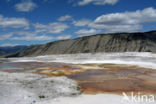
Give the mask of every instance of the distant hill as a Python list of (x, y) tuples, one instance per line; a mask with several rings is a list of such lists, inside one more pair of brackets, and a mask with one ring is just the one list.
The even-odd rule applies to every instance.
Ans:
[(25, 49), (29, 47), (27, 46), (22, 45), (18, 45), (16, 46), (6, 46), (0, 47), (0, 55), (9, 54), (10, 53), (14, 53)]
[(89, 36), (82, 37), (71, 40), (64, 40), (47, 43), (48, 44), (38, 45), (32, 46), (25, 50), (8, 55), (5, 57), (14, 57), (33, 56), (43, 55), (58, 54), (66, 54), (83, 53), (87, 53), (106, 52), (156, 52), (156, 31), (151, 31), (149, 32), (128, 33), (125, 33), (101, 34)]

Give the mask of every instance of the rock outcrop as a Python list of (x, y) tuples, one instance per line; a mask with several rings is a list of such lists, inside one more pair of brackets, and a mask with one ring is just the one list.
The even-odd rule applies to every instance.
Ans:
[(14, 57), (33, 56), (43, 55), (58, 54), (66, 54), (83, 53), (87, 53), (106, 52), (156, 52), (156, 31), (149, 31), (151, 32), (133, 33), (125, 33), (101, 34), (89, 36), (82, 37), (71, 40), (64, 40), (52, 42), (46, 44), (40, 45), (36, 45), (32, 46), (25, 50), (12, 54), (5, 56), (8, 57)]

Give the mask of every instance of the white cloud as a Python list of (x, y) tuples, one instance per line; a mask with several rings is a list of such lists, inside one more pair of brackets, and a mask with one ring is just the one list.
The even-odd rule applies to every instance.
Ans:
[(29, 23), (28, 20), (27, 20), (24, 18), (11, 18), (3, 17), (1, 14), (0, 16), (0, 27), (5, 28), (28, 28), (29, 27)]
[(58, 18), (58, 21), (63, 21), (72, 20), (72, 16), (68, 15), (64, 15), (66, 16), (62, 16)]
[(43, 34), (39, 35), (34, 32), (31, 32), (21, 31), (19, 32), (11, 32), (7, 34), (2, 35), (1, 33), (0, 38), (0, 40), (17, 40), (32, 41), (36, 41), (47, 40), (51, 40), (55, 39), (51, 36), (45, 35)]
[(60, 33), (69, 27), (68, 26), (68, 25), (62, 23), (56, 22), (52, 23), (47, 24), (49, 25), (38, 24), (40, 23), (34, 24), (34, 26), (36, 30), (36, 32), (41, 32), (54, 33)]
[(104, 29), (108, 31), (106, 32), (130, 32), (137, 31), (141, 29), (142, 29), (143, 26), (142, 23), (151, 23), (156, 22), (156, 9), (149, 7), (151, 8), (146, 8), (143, 10), (138, 10), (134, 12), (129, 12), (117, 13), (107, 14), (100, 16), (95, 19), (95, 21), (90, 24), (89, 23), (89, 27), (100, 29)]
[(34, 10), (37, 6), (35, 3), (29, 0), (30, 1), (24, 1), (15, 5), (16, 10), (22, 12), (28, 12)]
[(18, 45), (20, 44), (13, 44), (8, 43), (0, 45), (0, 47), (13, 47)]
[(30, 36), (26, 36), (18, 37), (14, 37), (10, 40), (19, 40), (32, 41), (36, 41), (49, 40), (53, 40), (54, 38), (50, 36), (44, 35), (38, 36), (36, 35), (32, 37)]
[(15, 36), (10, 39), (13, 40), (19, 40), (32, 41), (36, 41), (47, 40), (51, 40), (54, 38), (52, 36), (44, 35), (45, 34), (38, 35), (37, 33), (33, 32), (19, 31), (21, 32), (14, 32), (11, 34), (15, 34), (19, 36)]
[(89, 4), (98, 5), (104, 5), (108, 4), (109, 5), (113, 5), (117, 3), (119, 1), (117, 0), (82, 0), (78, 2), (78, 5), (81, 6)]
[(89, 24), (90, 22), (91, 24), (91, 20), (87, 19), (80, 19), (82, 20), (74, 21), (73, 20), (73, 24), (76, 26), (85, 26)]
[(58, 40), (62, 40), (69, 39), (73, 36), (71, 35), (61, 35), (56, 38)]
[(7, 34), (1, 34), (0, 36), (0, 40), (13, 40), (22, 41), (20, 40), (25, 41), (41, 41), (45, 40), (43, 41), (48, 40), (52, 40), (50, 41), (55, 40), (64, 40), (69, 39), (73, 36), (71, 35), (66, 35), (54, 36), (56, 37), (48, 35), (44, 34), (44, 33), (39, 35), (38, 33), (34, 32), (20, 31), (16, 32), (11, 32)]
[(11, 38), (13, 34), (11, 33), (7, 33), (9, 34), (0, 35), (0, 40), (7, 40)]
[(81, 30), (80, 30), (76, 32), (75, 33), (81, 36), (83, 36), (94, 35), (100, 32), (100, 30), (93, 29), (87, 30), (88, 29), (83, 29)]
[(151, 22), (156, 22), (156, 9), (151, 8), (147, 8), (143, 10), (138, 10), (134, 12), (130, 12), (118, 13), (114, 13), (106, 15), (103, 15), (99, 17), (95, 20), (96, 23), (111, 24), (117, 25), (120, 24), (134, 24), (138, 23)]

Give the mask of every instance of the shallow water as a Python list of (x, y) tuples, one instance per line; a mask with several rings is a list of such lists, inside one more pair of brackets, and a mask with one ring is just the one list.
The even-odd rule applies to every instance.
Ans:
[(64, 65), (54, 63), (50, 63), (46, 62), (48, 63), (43, 62), (45, 63), (41, 62), (3, 62), (5, 63), (0, 63), (0, 70), (13, 70), (18, 72), (19, 71), (24, 71), (22, 72), (26, 71), (31, 70), (38, 68), (45, 67), (60, 67)]

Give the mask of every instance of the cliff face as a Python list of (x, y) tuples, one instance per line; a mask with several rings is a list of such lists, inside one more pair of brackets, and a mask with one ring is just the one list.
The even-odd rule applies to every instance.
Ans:
[(71, 40), (65, 40), (53, 42), (42, 45), (31, 46), (31, 47), (23, 51), (6, 56), (7, 57), (13, 57), (32, 56), (44, 55), (55, 54), (61, 54), (86, 53), (105, 52), (156, 52), (156, 31), (150, 31), (152, 32), (138, 33), (126, 33), (108, 34), (101, 34), (90, 36), (82, 37)]

